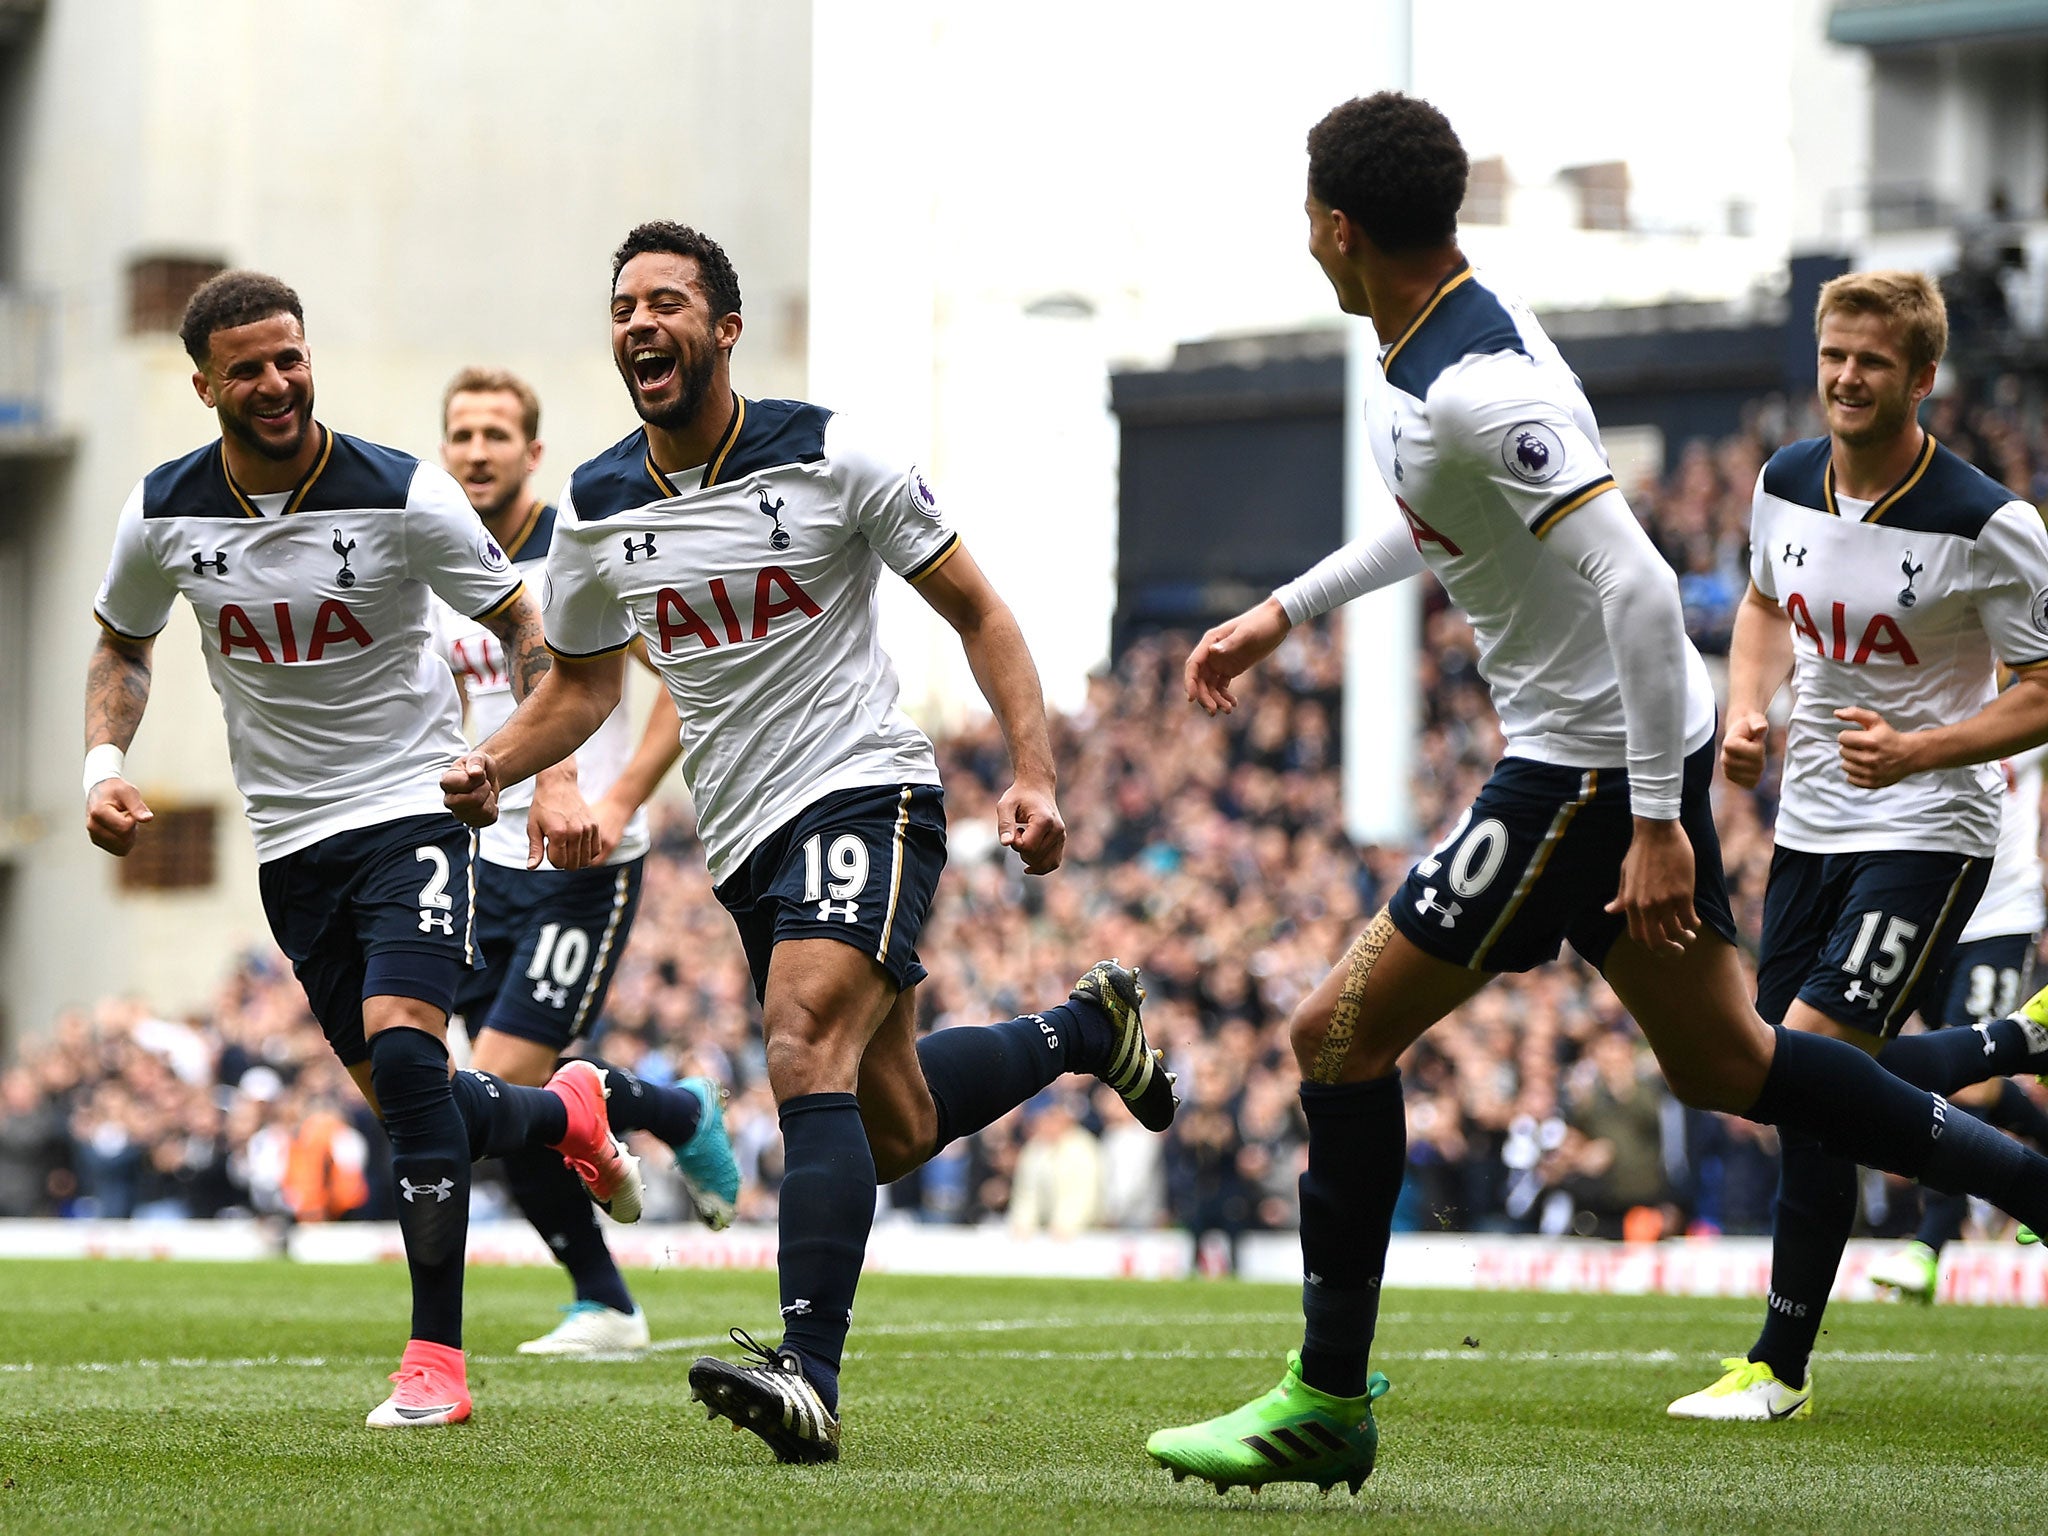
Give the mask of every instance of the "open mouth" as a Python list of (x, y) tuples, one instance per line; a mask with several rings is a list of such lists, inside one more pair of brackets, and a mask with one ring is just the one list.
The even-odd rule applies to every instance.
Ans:
[(631, 367), (636, 384), (644, 391), (652, 392), (665, 386), (677, 373), (677, 360), (673, 355), (651, 348), (640, 348), (631, 355)]
[(295, 402), (287, 401), (275, 407), (258, 407), (251, 412), (256, 421), (270, 427), (282, 426), (291, 422), (296, 415), (297, 408)]

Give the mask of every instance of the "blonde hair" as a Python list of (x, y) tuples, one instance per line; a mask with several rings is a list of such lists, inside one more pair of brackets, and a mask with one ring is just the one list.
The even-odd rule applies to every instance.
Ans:
[(529, 443), (539, 437), (540, 403), (535, 392), (524, 380), (507, 370), (472, 366), (460, 371), (445, 389), (443, 399), (443, 427), (445, 436), (449, 406), (456, 395), (464, 393), (510, 393), (518, 399), (521, 409), (522, 428)]
[(1915, 372), (1942, 359), (1948, 342), (1948, 323), (1945, 304), (1937, 285), (1923, 273), (1899, 269), (1846, 273), (1827, 282), (1820, 290), (1815, 313), (1815, 334), (1832, 311), (1880, 316), (1898, 322), (1910, 365)]

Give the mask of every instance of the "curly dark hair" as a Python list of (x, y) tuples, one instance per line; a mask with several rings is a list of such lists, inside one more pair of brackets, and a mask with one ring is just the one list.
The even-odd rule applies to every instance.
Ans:
[(666, 220), (644, 222), (630, 231), (614, 254), (612, 276), (614, 287), (625, 264), (636, 255), (656, 251), (695, 259), (706, 295), (717, 317), (742, 311), (739, 281), (726, 254), (716, 241), (689, 226)]
[(194, 364), (203, 368), (210, 357), (210, 338), (216, 331), (247, 325), (284, 312), (303, 324), (304, 318), (300, 298), (292, 288), (274, 276), (246, 269), (230, 269), (209, 279), (193, 295), (185, 309), (179, 329), (180, 339)]
[(1388, 253), (1422, 250), (1446, 244), (1455, 238), (1457, 214), (1465, 195), (1469, 166), (1465, 151), (1444, 115), (1426, 101), (1397, 92), (1387, 91), (1345, 102), (1328, 113), (1308, 134), (1309, 189), (1317, 200), (1346, 214), (1375, 246)]

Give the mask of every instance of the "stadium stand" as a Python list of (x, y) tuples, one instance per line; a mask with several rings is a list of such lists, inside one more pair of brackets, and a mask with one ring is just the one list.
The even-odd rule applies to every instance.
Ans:
[[(923, 944), (922, 1028), (1012, 1016), (1030, 999), (1061, 995), (1090, 958), (1111, 953), (1144, 966), (1148, 1029), (1170, 1050), (1187, 1102), (1166, 1139), (1141, 1131), (1113, 1094), (1063, 1085), (887, 1190), (902, 1217), (944, 1224), (1007, 1220), (1018, 1229), (1178, 1225), (1232, 1244), (1240, 1233), (1291, 1227), (1303, 1144), (1284, 1020), (1415, 855), (1411, 848), (1351, 848), (1342, 833), (1336, 759), (1342, 657), (1334, 630), (1297, 633), (1234, 717), (1212, 722), (1185, 704), (1178, 677), (1186, 636), (1139, 639), (1054, 728), (1072, 837), (1064, 872), (1029, 881), (997, 855), (992, 813), (1005, 758), (991, 722), (940, 742), (951, 820), (951, 866)], [(262, 952), (242, 958), (203, 1014), (167, 1021), (136, 999), (107, 999), (29, 1036), (0, 1080), (0, 1216), (195, 1217), (244, 1212), (304, 1222), (390, 1215), (383, 1138), (326, 1047), (282, 961)], [(1776, 1163), (1769, 1130), (1681, 1108), (1663, 1087), (1632, 1024), (1595, 973), (1569, 960), (1486, 991), (1427, 1037), (1405, 1062), (1411, 1163), (1396, 1228), (1648, 1238), (1685, 1231), (1768, 1232)], [(741, 1220), (773, 1219), (780, 1146), (748, 975), (729, 921), (716, 903), (686, 814), (660, 822), (637, 930), (613, 989), (599, 1054), (655, 1082), (702, 1072), (729, 1086), (728, 1116), (743, 1169)], [(1745, 581), (1750, 488), (1767, 453), (1800, 429), (1780, 402), (1759, 402), (1738, 437), (1686, 446), (1661, 482), (1632, 488), (1632, 501), (1681, 580), (1689, 628), (1704, 652), (1721, 654)], [(1432, 588), (1422, 666), (1426, 721), (1414, 791), (1419, 822), (1432, 840), (1480, 785), (1501, 744), (1466, 627)], [(1935, 434), (2035, 500), (2048, 500), (2045, 436), (2011, 391), (1992, 389), (1986, 404), (1936, 403)], [(1771, 847), (1774, 783), (1747, 794), (1720, 786), (1717, 812), (1739, 921), (1753, 942)], [(1882, 1233), (1912, 1221), (1912, 1205), (1875, 1188), (1865, 1214)], [(675, 1215), (681, 1193), (655, 1184), (649, 1215)]]

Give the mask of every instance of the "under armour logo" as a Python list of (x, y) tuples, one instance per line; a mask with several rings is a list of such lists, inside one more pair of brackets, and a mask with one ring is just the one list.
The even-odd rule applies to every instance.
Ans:
[(764, 515), (774, 520), (774, 528), (769, 537), (770, 546), (777, 551), (787, 550), (791, 543), (791, 536), (780, 524), (779, 514), (784, 505), (783, 500), (778, 499), (771, 505), (765, 491), (759, 493), (759, 511)]
[(536, 983), (532, 995), (534, 1001), (547, 1003), (557, 1009), (564, 1008), (567, 1000), (567, 990), (565, 986), (551, 984), (544, 980)]
[(1439, 924), (1446, 929), (1451, 928), (1462, 911), (1462, 904), (1454, 900), (1447, 904), (1436, 903), (1437, 891), (1436, 887), (1428, 887), (1421, 898), (1415, 903), (1418, 915), (1427, 916), (1440, 913)]
[(444, 1202), (451, 1198), (454, 1187), (454, 1180), (445, 1177), (435, 1184), (422, 1184), (416, 1185), (402, 1175), (400, 1181), (404, 1200), (414, 1203), (418, 1196), (432, 1194), (438, 1202)]
[(353, 587), (357, 581), (357, 575), (350, 569), (349, 562), (350, 555), (357, 544), (352, 538), (344, 544), (342, 530), (335, 529), (332, 547), (343, 563), (336, 577), (337, 584), (345, 589)]
[(655, 552), (655, 535), (650, 532), (637, 541), (631, 535), (623, 539), (626, 563), (634, 563), (639, 557), (652, 558)]
[(445, 935), (452, 935), (453, 929), (452, 913), (421, 908), (419, 920), (418, 931), (422, 933), (432, 933), (437, 931)]
[(1908, 585), (1898, 594), (1898, 601), (1902, 607), (1911, 608), (1917, 601), (1917, 595), (1913, 589), (1913, 584), (1917, 577), (1924, 569), (1924, 565), (1914, 563), (1909, 550), (1900, 564)]
[(785, 1318), (801, 1317), (810, 1315), (813, 1310), (811, 1302), (805, 1298), (798, 1298), (789, 1304), (780, 1308), (780, 1315)]
[(1796, 567), (1803, 567), (1808, 550), (1803, 546), (1795, 550), (1788, 540), (1785, 546), (1782, 558), (1786, 563)]
[(225, 576), (230, 569), (224, 550), (217, 551), (211, 560), (207, 560), (202, 551), (195, 550), (191, 557), (195, 575), (205, 574), (209, 571), (218, 576)]
[(1871, 1011), (1875, 1011), (1881, 1003), (1884, 996), (1884, 989), (1880, 987), (1869, 987), (1859, 978), (1851, 982), (1845, 990), (1843, 995), (1845, 1000), (1852, 1003), (1864, 1002)]
[(818, 921), (830, 921), (834, 916), (842, 917), (849, 925), (857, 921), (858, 903), (852, 900), (836, 903), (830, 900), (819, 902), (818, 913)]

